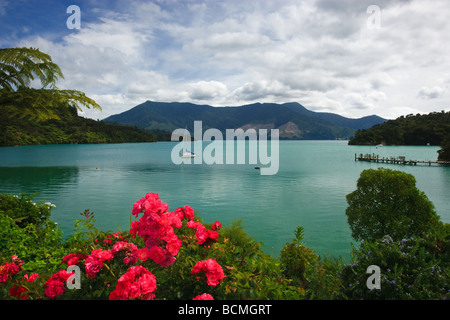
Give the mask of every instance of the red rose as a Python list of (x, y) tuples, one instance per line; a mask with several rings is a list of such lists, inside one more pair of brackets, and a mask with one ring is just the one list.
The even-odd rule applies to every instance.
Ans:
[(215, 223), (211, 225), (212, 230), (213, 230), (215, 231), (220, 229), (222, 225), (221, 224), (219, 221), (216, 221)]
[(138, 250), (136, 254), (139, 259), (143, 261), (145, 261), (150, 257), (150, 253), (148, 248), (144, 247), (144, 248)]
[(18, 286), (14, 285), (10, 288), (9, 292), (9, 296), (19, 298), (17, 299), (26, 300), (28, 296), (29, 295), (23, 295), (22, 293), (29, 291), (25, 288), (21, 286)]
[(97, 273), (100, 271), (101, 267), (99, 264), (99, 262), (92, 259), (88, 258), (85, 263), (85, 268), (87, 275), (88, 278), (95, 279)]
[(132, 214), (137, 217), (142, 210), (143, 208), (143, 203), (145, 200), (146, 199), (142, 198), (136, 202), (133, 206), (132, 210)]
[(80, 253), (80, 254), (69, 253), (69, 254), (64, 257), (63, 256), (62, 262), (67, 264), (68, 266), (75, 265), (79, 262), (80, 259), (86, 259), (87, 255), (83, 254)]
[(113, 258), (113, 254), (108, 250), (103, 250), (103, 252), (100, 248), (98, 252), (97, 251), (97, 256), (100, 261), (102, 262), (111, 260)]
[(24, 275), (24, 279), (25, 278), (27, 282), (34, 282), (39, 275), (38, 273), (34, 273), (30, 276), (27, 274)]
[(222, 267), (218, 264), (216, 260), (212, 259), (206, 259), (208, 260), (204, 260), (197, 262), (191, 272), (191, 274), (195, 274), (201, 272), (205, 272), (205, 273), (207, 280), (207, 284), (212, 286), (216, 286), (218, 285), (220, 280), (222, 280), (225, 276)]
[(185, 205), (184, 208), (184, 213), (185, 217), (189, 220), (194, 220), (194, 210), (189, 205)]
[(208, 233), (207, 232), (206, 227), (201, 224), (199, 224), (198, 226), (197, 224), (196, 233), (197, 242), (200, 246), (201, 245), (206, 241), (208, 237)]
[(205, 293), (201, 294), (203, 295), (198, 295), (191, 300), (214, 300), (214, 297), (213, 299), (212, 295)]
[(219, 234), (215, 231), (211, 230), (207, 230), (207, 234), (208, 238), (213, 240), (215, 241), (219, 240), (218, 239)]
[(156, 289), (157, 284), (156, 283), (156, 277), (152, 274), (149, 272), (147, 273), (142, 275), (138, 280), (141, 288), (141, 292), (143, 295), (147, 295), (155, 291)]
[(183, 220), (184, 216), (184, 209), (180, 207), (176, 209), (175, 208), (174, 215), (176, 215), (180, 221)]
[(45, 292), (44, 292), (47, 297), (51, 299), (55, 297), (64, 293), (65, 286), (65, 282), (63, 282), (56, 280), (50, 280), (44, 285), (45, 289)]
[(157, 263), (162, 267), (170, 266), (176, 260), (170, 252), (166, 249), (162, 249), (162, 248), (158, 246), (155, 246), (150, 249), (149, 255), (152, 260)]
[(161, 264), (164, 260), (164, 253), (162, 248), (158, 246), (153, 246), (149, 251), (149, 255), (152, 260), (156, 263)]
[(154, 275), (144, 267), (140, 266), (134, 266), (129, 268), (127, 272), (119, 278), (118, 283), (116, 287), (111, 293), (109, 297), (110, 300), (117, 300), (140, 299), (147, 300), (155, 298), (153, 293), (156, 289), (156, 279)]
[(179, 250), (182, 245), (182, 241), (180, 239), (176, 238), (167, 242), (166, 247), (166, 248), (173, 256), (177, 255), (177, 254)]

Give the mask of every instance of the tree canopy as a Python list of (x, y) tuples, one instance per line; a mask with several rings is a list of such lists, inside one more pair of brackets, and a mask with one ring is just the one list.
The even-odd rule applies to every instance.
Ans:
[(440, 145), (446, 135), (450, 134), (450, 112), (443, 112), (433, 112), (426, 115), (420, 115), (422, 114), (402, 116), (394, 120), (390, 120), (386, 122), (364, 130), (357, 130), (355, 134), (349, 141), (349, 145), (376, 145), (381, 143), (385, 145), (428, 145)]
[(438, 151), (439, 157), (438, 155), (438, 160), (445, 161), (450, 161), (450, 132), (444, 139), (441, 143), (441, 145), (440, 145), (442, 149)]
[[(5, 48), (0, 50), (0, 107), (3, 113), (13, 116), (23, 118), (25, 117), (38, 120), (59, 119), (57, 109), (68, 103), (80, 110), (84, 107), (102, 109), (94, 100), (87, 97), (83, 92), (75, 90), (59, 90), (55, 84), (59, 79), (64, 78), (61, 70), (58, 65), (54, 63), (49, 55), (35, 48)], [(35, 83), (34, 80), (39, 80), (42, 88), (32, 88), (31, 85)]]
[(384, 168), (375, 169), (369, 169), (362, 172), (358, 181), (356, 190), (347, 195), (348, 208), (346, 210), (347, 219), (352, 232), (352, 237), (356, 240), (374, 241), (388, 235), (396, 240), (412, 236), (420, 236), (427, 232), (437, 231), (441, 223), (432, 203), (423, 192), (417, 188), (414, 176), (403, 172)]

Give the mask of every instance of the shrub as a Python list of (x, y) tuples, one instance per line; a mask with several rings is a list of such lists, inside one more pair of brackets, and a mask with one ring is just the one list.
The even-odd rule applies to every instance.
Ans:
[(297, 227), (295, 235), (296, 235), (296, 238), (292, 240), (292, 243), (286, 244), (286, 246), (282, 248), (280, 257), (281, 263), (283, 266), (283, 272), (286, 277), (293, 279), (295, 284), (302, 287), (306, 286), (305, 272), (307, 268), (311, 263), (315, 263), (319, 257), (312, 249), (308, 248), (301, 244), (304, 234), (302, 227)]
[[(83, 219), (76, 221), (74, 233), (64, 244), (60, 237), (58, 243), (47, 243), (47, 250), (57, 252), (56, 256), (48, 255), (57, 260), (52, 269), (41, 268), (39, 274), (35, 273), (31, 276), (25, 273), (25, 263), (14, 255), (14, 260), (9, 256), (10, 252), (3, 249), (0, 262), (3, 279), (0, 292), (2, 298), (55, 299), (208, 299), (279, 299), (300, 298), (298, 290), (290, 284), (293, 282), (282, 275), (279, 261), (261, 252), (260, 245), (246, 234), (239, 223), (234, 224), (221, 235), (221, 223), (216, 221), (212, 224), (203, 223), (190, 206), (181, 207), (171, 212), (166, 204), (159, 200), (158, 194), (149, 193), (134, 204), (132, 212), (136, 219), (131, 224), (130, 231), (112, 233), (99, 231), (95, 227), (94, 213), (87, 210), (81, 214)], [(66, 270), (70, 266), (75, 266), (82, 270), (79, 281), (81, 285), (78, 290), (67, 290), (66, 284), (74, 275)], [(14, 229), (9, 230), (30, 241), (28, 230), (33, 224), (21, 228), (8, 216), (2, 215), (4, 221)], [(11, 268), (13, 261), (21, 261), (17, 268)], [(11, 246), (11, 251), (17, 250), (20, 246), (15, 243)], [(28, 283), (28, 279), (33, 279), (32, 283)]]
[(41, 202), (36, 203), (31, 200), (35, 197), (35, 195), (27, 196), (23, 193), (18, 196), (12, 195), (0, 195), (0, 214), (11, 217), (18, 226), (22, 228), (30, 224), (34, 224), (36, 228), (42, 229), (51, 225), (54, 229), (55, 225), (50, 219), (51, 210), (54, 206), (53, 204)]
[(418, 236), (433, 231), (438, 232), (442, 225), (432, 203), (423, 192), (417, 189), (414, 176), (403, 172), (382, 168), (376, 170), (372, 169), (362, 171), (357, 183), (357, 190), (347, 195), (348, 208), (346, 210), (349, 225), (354, 239), (374, 241), (388, 234), (396, 240), (412, 236)]
[[(395, 241), (387, 235), (377, 242), (363, 241), (361, 248), (353, 251), (353, 262), (343, 269), (341, 276), (343, 280), (344, 293), (350, 299), (395, 299), (402, 300), (413, 299), (417, 300), (430, 299), (448, 299), (450, 295), (450, 285), (449, 251), (445, 250), (442, 241), (430, 235), (419, 238), (410, 237)], [(373, 264), (380, 268), (381, 275), (380, 279), (381, 289), (368, 289), (367, 284), (368, 277), (367, 268)]]
[(50, 213), (54, 205), (48, 203), (40, 202), (36, 203), (32, 201), (34, 196), (28, 196), (22, 194), (18, 196), (0, 195), (0, 239), (0, 264), (3, 259), (9, 259), (10, 256), (15, 255), (19, 256), (23, 261), (22, 269), (26, 272), (33, 272), (56, 271), (65, 252), (60, 245), (62, 241), (62, 234), (57, 224), (50, 220)]
[(305, 247), (302, 243), (304, 235), (304, 227), (298, 226), (295, 232), (295, 237), (291, 243), (287, 243), (281, 250), (280, 259), (283, 273), (287, 278), (292, 279), (294, 285), (302, 294), (302, 298), (307, 299), (340, 299), (344, 297), (340, 294), (341, 282), (339, 275), (340, 267), (343, 261), (337, 260), (333, 261), (325, 258), (322, 262), (320, 256), (315, 253), (312, 249)]

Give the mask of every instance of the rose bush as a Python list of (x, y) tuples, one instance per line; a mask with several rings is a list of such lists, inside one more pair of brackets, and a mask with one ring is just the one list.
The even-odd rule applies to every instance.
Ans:
[(191, 274), (196, 274), (201, 272), (205, 272), (207, 284), (214, 287), (218, 285), (220, 281), (221, 280), (226, 277), (225, 276), (222, 267), (213, 259), (207, 259), (209, 260), (204, 260), (197, 262), (191, 272)]
[(127, 272), (118, 279), (117, 287), (113, 290), (109, 296), (109, 300), (128, 300), (132, 299), (153, 300), (155, 296), (153, 293), (156, 289), (157, 285), (155, 276), (149, 271), (145, 267), (139, 266), (131, 266)]
[[(78, 236), (77, 241), (72, 241), (70, 248), (78, 252), (68, 252), (61, 260), (61, 265), (70, 266), (76, 265), (84, 269), (82, 282), (93, 281), (97, 287), (94, 293), (104, 298), (115, 299), (154, 299), (157, 286), (157, 278), (148, 268), (154, 269), (170, 267), (174, 264), (183, 245), (179, 235), (183, 237), (186, 247), (201, 246), (217, 241), (221, 224), (217, 220), (209, 230), (201, 221), (195, 221), (194, 209), (187, 205), (170, 212), (168, 205), (160, 200), (158, 194), (148, 193), (133, 205), (132, 214), (137, 220), (133, 221), (129, 232), (125, 237), (120, 233), (104, 234), (97, 231), (93, 225), (94, 220), (93, 215), (87, 210), (82, 214), (86, 217), (85, 226), (89, 229), (83, 242), (79, 240), (83, 237)], [(62, 298), (66, 292), (66, 282), (73, 274), (63, 269), (51, 275), (48, 279), (42, 278), (44, 282), (43, 292), (33, 292), (33, 298)], [(225, 276), (221, 267), (215, 259), (208, 259), (200, 262), (196, 266), (202, 263), (203, 269), (206, 273), (206, 281), (208, 285), (217, 286)], [(11, 262), (7, 262), (0, 266), (0, 282), (4, 283), (11, 282), (21, 269), (22, 261), (13, 254)], [(31, 290), (17, 282), (10, 287), (9, 296), (24, 299), (30, 297)], [(70, 292), (70, 298), (80, 297), (86, 292)], [(34, 273), (30, 278), (26, 274), (25, 281), (36, 280), (39, 275)], [(209, 298), (210, 294), (204, 293), (200, 298)], [(168, 277), (160, 272), (161, 277)], [(104, 286), (99, 290), (98, 285)]]
[[(44, 219), (24, 224), (20, 223), (30, 205), (45, 211), (50, 210), (51, 206), (41, 203), (33, 204), (28, 197), (0, 197), (0, 299), (118, 299), (165, 300), (184, 299), (207, 300), (267, 299), (278, 300), (285, 299), (445, 299), (449, 297), (449, 276), (450, 226), (446, 224), (446, 231), (440, 236), (405, 238), (399, 242), (386, 238), (375, 243), (364, 242), (359, 250), (355, 249), (352, 261), (348, 264), (341, 260), (324, 260), (302, 244), (302, 228), (297, 228), (295, 239), (284, 247), (279, 258), (264, 253), (261, 244), (253, 239), (244, 231), (240, 221), (236, 220), (226, 227), (216, 220), (213, 224), (204, 223), (197, 213), (188, 205), (170, 211), (167, 205), (160, 200), (157, 194), (148, 193), (132, 206), (130, 230), (120, 232), (100, 231), (95, 228), (94, 214), (87, 209), (80, 215), (84, 218), (75, 222), (75, 232), (64, 241), (56, 224)], [(378, 264), (382, 271), (382, 292), (367, 289), (365, 285), (367, 265)], [(69, 289), (68, 282), (75, 280), (81, 284), (80, 289)], [(80, 271), (79, 279), (67, 271), (69, 266)], [(15, 205), (21, 213), (18, 220)]]

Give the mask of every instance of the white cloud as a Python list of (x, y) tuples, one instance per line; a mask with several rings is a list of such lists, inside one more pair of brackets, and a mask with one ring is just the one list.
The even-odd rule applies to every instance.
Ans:
[(443, 88), (436, 86), (436, 87), (429, 88), (431, 87), (422, 87), (419, 92), (417, 96), (418, 98), (425, 99), (435, 99), (441, 97), (445, 91)]
[(20, 41), (21, 45), (36, 46), (49, 53), (61, 67), (66, 78), (58, 87), (82, 90), (103, 105), (103, 117), (126, 110), (146, 100), (200, 102), (217, 106), (236, 105), (257, 102), (282, 102), (296, 101), (313, 110), (330, 111), (353, 117), (377, 114), (386, 117), (395, 117), (408, 112), (431, 112), (434, 108), (443, 109), (450, 101), (445, 93), (450, 83), (445, 70), (450, 70), (450, 25), (447, 21), (450, 4), (447, 0), (435, 0), (432, 5), (424, 1), (378, 1), (382, 16), (380, 29), (370, 30), (366, 23), (369, 16), (366, 11), (371, 1), (333, 0), (302, 1), (286, 0), (282, 2), (258, 1), (199, 1), (179, 2), (162, 0), (147, 2), (121, 2), (122, 11), (98, 10), (97, 20), (83, 23), (80, 31), (71, 33), (59, 41), (37, 36)]
[(228, 93), (227, 86), (220, 82), (214, 81), (201, 81), (190, 85), (191, 89), (189, 93), (189, 97), (194, 100), (201, 100), (201, 101), (205, 100), (209, 101), (218, 97), (222, 97)]
[(147, 35), (134, 29), (133, 25), (125, 21), (118, 21), (107, 18), (101, 18), (101, 23), (89, 24), (83, 25), (79, 32), (73, 33), (66, 37), (66, 41), (70, 44), (73, 43), (81, 46), (90, 47), (94, 47), (98, 49), (102, 52), (106, 50), (115, 50), (130, 58), (138, 57), (142, 49), (140, 44), (147, 41)]
[(225, 51), (231, 51), (235, 52), (245, 50), (249, 50), (257, 48), (271, 42), (267, 36), (247, 33), (248, 32), (224, 32), (226, 33), (214, 34), (207, 38), (201, 39), (196, 39), (193, 43), (188, 45), (191, 49), (198, 51), (202, 51), (204, 50), (211, 51), (215, 54), (219, 54)]

